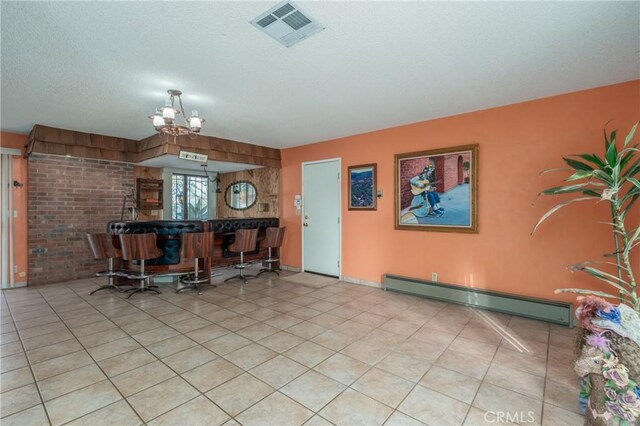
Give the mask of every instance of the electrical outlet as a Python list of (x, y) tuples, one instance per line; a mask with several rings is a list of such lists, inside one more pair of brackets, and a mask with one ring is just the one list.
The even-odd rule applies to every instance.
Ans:
[(431, 281), (436, 282), (438, 282), (438, 273), (434, 272), (432, 274)]

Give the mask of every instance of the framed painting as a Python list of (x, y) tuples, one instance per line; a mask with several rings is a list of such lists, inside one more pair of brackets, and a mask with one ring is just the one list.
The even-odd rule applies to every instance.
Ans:
[(349, 201), (348, 210), (377, 210), (377, 164), (373, 164), (368, 164), (352, 166), (348, 166), (348, 175)]
[(425, 231), (478, 233), (478, 144), (399, 154), (395, 155), (395, 228), (403, 230), (420, 230)]

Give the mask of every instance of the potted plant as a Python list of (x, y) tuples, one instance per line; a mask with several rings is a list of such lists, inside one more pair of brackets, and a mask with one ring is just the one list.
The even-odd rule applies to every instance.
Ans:
[(568, 171), (570, 175), (564, 179), (565, 184), (542, 191), (539, 195), (547, 196), (569, 194), (574, 196), (558, 204), (545, 213), (534, 227), (532, 235), (543, 222), (567, 205), (580, 202), (607, 202), (610, 206), (614, 252), (605, 255), (606, 261), (587, 261), (568, 266), (570, 270), (583, 272), (605, 283), (610, 289), (605, 291), (575, 288), (556, 289), (556, 293), (569, 292), (579, 294), (576, 314), (581, 328), (576, 339), (578, 359), (574, 363), (574, 369), (581, 379), (581, 402), (589, 424), (622, 425), (640, 424), (640, 308), (640, 301), (633, 269), (632, 251), (640, 245), (640, 227), (629, 229), (627, 217), (640, 197), (640, 149), (631, 143), (638, 124), (632, 127), (620, 147), (615, 130), (609, 134), (604, 131), (604, 155), (590, 154), (573, 155), (563, 158), (569, 168), (548, 170), (543, 172)]

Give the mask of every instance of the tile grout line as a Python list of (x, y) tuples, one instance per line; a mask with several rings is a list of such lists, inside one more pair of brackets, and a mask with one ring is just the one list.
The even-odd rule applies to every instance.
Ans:
[[(111, 380), (109, 377), (89, 352), (83, 343), (76, 338), (78, 342), (83, 348), (88, 355), (94, 362), (97, 367), (106, 378), (126, 402), (136, 415), (142, 420), (140, 416), (131, 405), (129, 402)], [(41, 296), (49, 306), (51, 308), (52, 308), (58, 317), (71, 334), (75, 335), (64, 322), (55, 309), (50, 305), (45, 296), (43, 296), (39, 289), (36, 289)], [(70, 420), (69, 422), (76, 420), (101, 409), (112, 404), (108, 404), (93, 411), (89, 413), (86, 413), (79, 417)], [(52, 401), (58, 398), (76, 391), (80, 389), (78, 389), (56, 397), (51, 400)], [(85, 389), (85, 388), (101, 382), (101, 381), (93, 383), (81, 389)], [(77, 294), (74, 290), (65, 285), (70, 291)], [(43, 399), (43, 405), (46, 411), (46, 406)], [(53, 424), (50, 419), (49, 420), (50, 424)]]
[[(189, 385), (190, 386), (196, 390), (199, 394), (193, 398), (188, 400), (177, 406), (167, 411), (160, 414), (152, 419), (149, 420), (149, 422), (154, 420), (157, 418), (174, 410), (181, 406), (186, 404), (201, 396), (205, 397), (207, 400), (211, 401), (214, 405), (220, 409), (227, 415), (232, 419), (234, 419), (234, 416), (232, 416), (225, 410), (213, 401), (208, 398), (205, 394), (205, 392), (200, 391), (200, 390), (184, 379), (181, 374), (176, 371), (168, 365), (160, 358), (159, 358), (152, 352), (148, 350), (146, 346), (141, 344), (142, 349), (143, 348), (153, 356), (155, 357), (157, 361), (159, 361), (177, 375), (175, 376), (167, 379), (158, 383), (145, 388), (140, 390), (137, 392), (129, 396), (130, 397), (131, 397), (152, 387), (168, 381), (174, 379), (172, 378), (178, 377), (186, 381)], [(221, 386), (239, 376), (240, 375), (236, 376), (235, 376), (213, 388), (207, 391), (208, 392), (219, 386)], [(154, 316), (150, 314), (148, 314), (144, 311), (139, 308), (137, 308), (146, 314), (161, 322), (163, 321), (159, 320)], [(202, 347), (207, 350), (209, 350), (202, 345), (202, 344), (194, 341), (197, 345), (192, 347), (192, 348), (198, 346)], [(179, 335), (183, 335), (185, 337), (190, 338), (183, 333), (177, 330), (175, 331), (179, 333)], [(185, 372), (191, 371), (205, 364), (201, 364), (200, 366), (197, 366), (193, 368), (186, 371)], [(153, 343), (153, 344), (161, 342), (169, 339), (172, 337), (156, 342)], [(183, 351), (178, 351), (177, 353), (171, 354), (166, 357), (171, 356), (181, 352)], [(219, 354), (215, 354), (220, 358), (226, 359)], [(250, 373), (249, 372), (245, 370), (238, 366), (238, 367), (242, 369), (243, 372), (248, 373)], [(169, 324), (163, 322), (166, 326), (170, 327), (173, 329)], [(127, 332), (123, 330), (126, 334), (132, 338), (133, 338), (133, 336), (128, 334)], [(128, 370), (128, 372), (135, 370), (136, 368), (140, 368), (141, 367), (137, 367), (131, 370)], [(142, 417), (134, 410), (134, 411), (142, 420)], [(175, 306), (177, 306), (184, 310), (187, 310), (185, 309), (172, 303)], [(123, 396), (124, 399), (127, 399), (128, 397)], [(144, 420), (143, 421), (144, 424), (147, 424)], [(170, 304), (172, 302), (166, 301)], [(125, 375), (126, 372), (121, 373)], [(71, 290), (75, 292), (75, 290), (71, 289)], [(184, 350), (187, 350), (191, 348), (189, 348), (188, 348)], [(200, 327), (203, 328), (208, 326), (203, 326), (205, 327)], [(137, 349), (133, 349), (135, 350), (139, 349), (138, 347)], [(212, 302), (208, 302), (206, 303), (210, 303)], [(188, 311), (192, 313), (194, 312)], [(212, 322), (212, 324), (216, 324), (214, 323)], [(190, 331), (194, 331), (196, 330), (192, 330)], [(116, 387), (114, 383), (114, 387)], [(268, 395), (264, 397), (266, 398)], [(259, 401), (255, 403), (257, 404)], [(251, 407), (247, 407), (247, 409), (249, 408)], [(254, 403), (252, 406), (255, 405)], [(177, 336), (172, 336), (175, 337)], [(221, 337), (223, 336), (218, 336)], [(214, 339), (209, 339), (212, 340)], [(211, 352), (214, 353), (216, 352)], [(118, 356), (120, 355), (115, 355)]]
[[(396, 317), (394, 316), (395, 317), (390, 317), (388, 320), (381, 324), (377, 327), (376, 326), (373, 330), (372, 329), (369, 333), (376, 329), (377, 328), (378, 328), (390, 320)], [(351, 320), (355, 317), (347, 318), (346, 319), (343, 317), (341, 317), (346, 320), (345, 321)], [(412, 336), (412, 335), (416, 333), (414, 332), (405, 339), (406, 340)], [(371, 366), (367, 371), (367, 372), (371, 370), (371, 369), (375, 367)], [(249, 372), (249, 374), (251, 374), (254, 378), (253, 374), (248, 371), (243, 369), (245, 371)], [(300, 377), (298, 376), (294, 378), (290, 381), (290, 382), (294, 380), (298, 377)], [(259, 364), (259, 365), (252, 367), (255, 368), (257, 367), (262, 364)], [(286, 386), (286, 384), (284, 385), (283, 386), (278, 389), (280, 389), (285, 386)], [(287, 329), (283, 330), (282, 329), (279, 331), (284, 331)], [(257, 343), (257, 341), (252, 341), (255, 343)], [(281, 355), (287, 357), (283, 354), (279, 354)], [(266, 362), (265, 360), (265, 363), (269, 361), (268, 359)], [(165, 323), (166, 324), (169, 326), (170, 326), (169, 324)], [(364, 373), (363, 374), (363, 375), (367, 373), (366, 372)], [(286, 313), (282, 313), (280, 314), (284, 314)], [(415, 331), (417, 332), (417, 331), (419, 328)], [(251, 407), (247, 407), (247, 409), (249, 408)], [(374, 304), (372, 307), (375, 306)], [(153, 317), (156, 319), (158, 318)], [(170, 300), (169, 303), (171, 303)], [(287, 359), (289, 359), (288, 356)], [(362, 376), (361, 374), (360, 378)], [(351, 389), (353, 390), (352, 387)], [(219, 306), (218, 304), (217, 306)], [(182, 308), (181, 306), (180, 308)], [(300, 344), (302, 344), (301, 342)], [(336, 353), (338, 353), (337, 351)], [(221, 383), (220, 385), (222, 385)], [(386, 405), (385, 403), (384, 405)], [(392, 406), (391, 408), (393, 408)]]
[[(490, 362), (489, 360), (489, 365), (481, 380), (479, 385), (474, 394), (473, 398), (469, 404), (469, 407), (465, 416), (462, 423), (466, 422), (467, 419), (471, 411), (474, 407), (473, 402), (474, 403), (483, 384), (494, 360), (500, 346), (500, 343), (505, 339), (501, 336), (500, 340), (496, 346), (496, 349), (493, 354)], [(484, 411), (486, 410), (480, 409)]]
[[(339, 304), (337, 307), (333, 308), (328, 311), (318, 311), (322, 313), (320, 313), (308, 318), (301, 318), (294, 315), (288, 315), (293, 310), (288, 310), (284, 312), (277, 310), (271, 309), (270, 306), (276, 305), (282, 303), (293, 303), (288, 301), (289, 300), (304, 296), (310, 293), (314, 293), (321, 290), (316, 289), (312, 291), (300, 294), (297, 294), (294, 298), (290, 297), (285, 299), (281, 299), (277, 296), (270, 295), (268, 291), (276, 288), (274, 287), (270, 287), (265, 290), (264, 288), (247, 294), (258, 293), (263, 297), (252, 298), (250, 299), (244, 299), (236, 295), (229, 293), (229, 291), (220, 293), (224, 298), (235, 299), (243, 301), (234, 305), (221, 306), (216, 304), (216, 300), (203, 300), (204, 303), (216, 306), (220, 308), (219, 310), (225, 309), (226, 310), (231, 311), (238, 316), (243, 317), (250, 318), (255, 321), (255, 319), (244, 314), (246, 314), (254, 311), (243, 312), (243, 313), (233, 310), (233, 307), (246, 303), (251, 303), (260, 307), (256, 310), (263, 309), (269, 309), (273, 310), (278, 313), (274, 317), (283, 315), (288, 316), (292, 316), (302, 321), (299, 323), (305, 322), (309, 322), (311, 323), (310, 319), (317, 317), (321, 315), (327, 314), (336, 315), (330, 312), (340, 308), (347, 304), (353, 302), (353, 300)], [(281, 389), (286, 386), (290, 383), (306, 373), (310, 370), (312, 370), (320, 374), (317, 370), (314, 369), (315, 367), (323, 362), (330, 357), (335, 355), (337, 353), (339, 353), (350, 358), (353, 358), (350, 356), (342, 353), (343, 350), (352, 344), (356, 342), (361, 341), (369, 335), (374, 331), (380, 328), (385, 324), (394, 319), (397, 319), (398, 314), (397, 312), (388, 318), (385, 314), (386, 321), (374, 327), (365, 334), (366, 335), (356, 337), (355, 341), (348, 344), (336, 352), (334, 349), (312, 341), (312, 339), (320, 334), (324, 333), (328, 331), (333, 330), (333, 328), (324, 329), (324, 331), (315, 336), (308, 338), (295, 335), (298, 337), (302, 337), (303, 341), (289, 348), (282, 352), (274, 351), (276, 353), (276, 357), (281, 356), (287, 359), (292, 360), (285, 353), (302, 345), (307, 342), (321, 346), (331, 350), (334, 354), (326, 358), (322, 360), (313, 367), (310, 368), (305, 365), (305, 372), (293, 378), (274, 391), (282, 394)], [(200, 318), (214, 325), (216, 325), (229, 331), (224, 335), (231, 334), (237, 334), (237, 332), (251, 326), (251, 325), (244, 327), (234, 331), (227, 329), (223, 326), (204, 317), (201, 317), (200, 314), (194, 312), (189, 309), (194, 309), (193, 307), (187, 308), (174, 302), (174, 300), (170, 299), (166, 299), (162, 297), (157, 297), (163, 302), (176, 307), (183, 311), (188, 312), (196, 318)], [(123, 300), (123, 298), (119, 298), (135, 308), (137, 311), (141, 312), (162, 323), (166, 326), (176, 331), (180, 335), (189, 339), (192, 340), (186, 333), (199, 330), (199, 329), (207, 327), (208, 325), (191, 330), (185, 333), (174, 328), (170, 325), (179, 323), (183, 321), (187, 321), (193, 318), (189, 318), (171, 323), (165, 321), (160, 319), (153, 314), (150, 314), (138, 305), (133, 304), (127, 300)], [(348, 321), (353, 321), (357, 323), (369, 326), (366, 322), (360, 322), (355, 320), (354, 318), (364, 313), (374, 313), (370, 311), (372, 308), (385, 302), (387, 300), (379, 300), (374, 303), (367, 305), (364, 311), (359, 308), (352, 308), (361, 311), (357, 314), (349, 317), (338, 316), (343, 320), (341, 324)], [(311, 410), (314, 414), (320, 416), (318, 413), (323, 409), (335, 399), (343, 393), (346, 389), (350, 389), (357, 393), (362, 394), (362, 393), (350, 387), (360, 379), (363, 376), (369, 372), (374, 368), (379, 368), (375, 366), (381, 361), (376, 362), (378, 363), (373, 364), (369, 364), (367, 370), (360, 375), (349, 385), (335, 397), (317, 411)], [(423, 373), (420, 380), (417, 381), (412, 388), (403, 399), (397, 406), (399, 407), (406, 398), (415, 388), (424, 377), (431, 369), (435, 364), (442, 354), (449, 348), (451, 344), (455, 339), (455, 337), (443, 350), (441, 354), (434, 361), (430, 368)], [(89, 300), (85, 299), (81, 296), (71, 287), (67, 285), (66, 288), (72, 292), (77, 294), (80, 300), (85, 303), (89, 306), (94, 310), (104, 316), (104, 311), (100, 310), (105, 306), (97, 305), (93, 305)], [(260, 341), (281, 332), (292, 334), (288, 329), (297, 325), (296, 323), (290, 327), (283, 329), (279, 327), (274, 327), (278, 330), (273, 333), (258, 340), (249, 339), (251, 343), (248, 344), (257, 344), (264, 347), (264, 344), (258, 342)], [(322, 298), (314, 297), (317, 301), (312, 303), (311, 304), (323, 301), (327, 299), (339, 296), (346, 297), (353, 297), (344, 295), (345, 292), (336, 292)], [(406, 337), (403, 341), (404, 342), (411, 338), (423, 327), (432, 319), (437, 315), (437, 311), (434, 315), (429, 318), (426, 322), (421, 324), (415, 331)], [(264, 306), (260, 304), (253, 303), (253, 301), (264, 298), (272, 298), (278, 301)], [(241, 367), (239, 368), (244, 372), (218, 385), (212, 389), (214, 389), (234, 379), (239, 376), (245, 372), (256, 378), (258, 380), (262, 380), (255, 376), (249, 371)], [(500, 342), (505, 339), (501, 338), (499, 342), (495, 345), (496, 347), (493, 353), (492, 359), (489, 363), (489, 368), (490, 368), (496, 355), (500, 348)], [(219, 336), (212, 339), (207, 340), (202, 342), (194, 342), (197, 344), (193, 347), (200, 347), (206, 350), (210, 350), (206, 347), (204, 347), (204, 343), (205, 343), (223, 336)], [(397, 408), (392, 407), (379, 401), (379, 402), (388, 407), (392, 408), (392, 412), (385, 421), (387, 421), (393, 414), (393, 412), (398, 411)], [(249, 409), (267, 397), (273, 394), (269, 394), (249, 407), (247, 407), (241, 412), (239, 414)], [(199, 395), (191, 399), (176, 407), (175, 407), (168, 411), (170, 412), (200, 396)], [(124, 332), (126, 336), (133, 337), (132, 335), (125, 331), (119, 326), (115, 323), (115, 328), (117, 328)], [(173, 354), (168, 355), (164, 358), (175, 355), (193, 348), (184, 349)], [(300, 308), (292, 309), (294, 310), (305, 308), (312, 309), (314, 308), (309, 308), (310, 303), (299, 307)], [(268, 360), (256, 365), (251, 368), (253, 369), (259, 367), (259, 366), (268, 362), (274, 358)], [(220, 358), (229, 361), (224, 356), (212, 351), (210, 351)], [(268, 318), (264, 320), (257, 320), (259, 324), (265, 324), (270, 319)], [(70, 329), (68, 325), (62, 320), (66, 328), (75, 336), (75, 334)], [(387, 354), (383, 357), (384, 360), (387, 356), (392, 353), (399, 353), (394, 350)], [(546, 360), (548, 365), (548, 353), (550, 349), (547, 343), (547, 358)], [(164, 361), (154, 354), (151, 354), (157, 359), (164, 363)], [(168, 368), (170, 369), (176, 374), (181, 377), (177, 372), (167, 365)], [(413, 303), (409, 303), (409, 307), (410, 305), (416, 306), (418, 302), (417, 301)], [(473, 316), (465, 323), (465, 328), (473, 317)], [(385, 372), (395, 377), (399, 377), (393, 373)], [(468, 408), (465, 418), (469, 415), (470, 408)], [(190, 371), (204, 364), (200, 364), (200, 365), (186, 371)], [(200, 395), (204, 395), (206, 399), (206, 396), (203, 392), (198, 391)], [(167, 315), (171, 315), (171, 312), (166, 314), (160, 314), (159, 316)], [(460, 336), (461, 331), (456, 334), (456, 338)], [(161, 341), (155, 342), (152, 344), (158, 343), (168, 339), (162, 339)], [(145, 345), (141, 345), (141, 347), (148, 351)], [(154, 306), (146, 308), (150, 310), (154, 309)], [(443, 310), (447, 306), (443, 306), (438, 312)], [(97, 363), (91, 354), (90, 356), (92, 360)], [(110, 316), (105, 318), (112, 322)], [(139, 349), (137, 348), (132, 350), (124, 353), (127, 353)], [(484, 378), (480, 381), (480, 384), (484, 383)], [(545, 383), (546, 385), (547, 376), (545, 373)], [(393, 346), (395, 347), (399, 346), (402, 342)], [(81, 344), (82, 347), (86, 349), (85, 344)], [(234, 287), (237, 289), (241, 289), (237, 286), (229, 286)], [(542, 403), (544, 404), (544, 390), (543, 393), (543, 399)], [(222, 410), (225, 414), (230, 415), (226, 411)], [(56, 315), (61, 319), (61, 318), (56, 311)], [(469, 406), (472, 407), (473, 399)], [(292, 361), (297, 363), (299, 361), (293, 360)], [(193, 298), (196, 300), (202, 300), (197, 298)], [(292, 399), (286, 395), (284, 396), (290, 399)], [(226, 300), (223, 300), (223, 303), (226, 303)], [(461, 401), (456, 398), (452, 398), (459, 401)], [(301, 404), (299, 402), (295, 401), (297, 404)], [(530, 397), (528, 394), (524, 396)], [(216, 405), (214, 401), (210, 401)], [(229, 416), (234, 419), (236, 417)], [(272, 349), (267, 347), (267, 349), (272, 350)], [(375, 398), (371, 399), (378, 401)], [(466, 402), (462, 401), (461, 402), (466, 404)], [(19, 337), (21, 338), (20, 334), (18, 333)], [(353, 337), (352, 334), (348, 336)], [(109, 380), (111, 379), (105, 375)], [(508, 391), (515, 392), (508, 389)], [(41, 316), (47, 315), (46, 313)], [(476, 396), (473, 397), (474, 401)], [(165, 412), (160, 415), (166, 414)], [(327, 303), (333, 303), (332, 301)], [(113, 309), (117, 311), (117, 308)], [(314, 324), (318, 325), (320, 324), (312, 323)], [(367, 341), (362, 343), (368, 343)], [(450, 349), (456, 352), (454, 349)], [(434, 390), (434, 391), (439, 393), (438, 391)], [(52, 306), (47, 303), (50, 307)], [(117, 339), (113, 341), (120, 340)], [(118, 356), (123, 354), (113, 356)], [(484, 377), (486, 376), (486, 371)], [(42, 293), (39, 294), (42, 296)], [(241, 348), (235, 349), (237, 350)], [(398, 320), (402, 321), (401, 319)]]
[[(14, 316), (11, 308), (7, 301), (7, 308), (12, 319), (15, 328), (18, 335), (19, 341), (29, 368), (30, 373), (39, 396), (41, 404), (45, 413), (46, 418), (50, 425), (52, 424), (48, 411), (44, 403), (44, 399), (41, 391), (39, 386), (38, 386), (31, 362), (30, 362), (23, 342), (22, 337), (15, 323)], [(27, 410), (33, 408), (33, 406), (25, 409), (12, 414), (10, 415), (14, 415)]]
[[(274, 392), (270, 393), (271, 394), (265, 396), (251, 405), (245, 408), (240, 412), (239, 411), (238, 416), (244, 412), (248, 410), (258, 404), (262, 401), (270, 396), (274, 393), (279, 393), (286, 397), (286, 398), (291, 399), (290, 397), (285, 394), (284, 394), (279, 390), (281, 389), (288, 384), (304, 374), (306, 374), (307, 370), (305, 372), (295, 377), (280, 387), (276, 389), (277, 388), (274, 388)], [(244, 373), (238, 375), (222, 383), (221, 383), (208, 391), (206, 392), (208, 392), (214, 389), (227, 383), (243, 374), (247, 373), (248, 374), (258, 380), (264, 383), (260, 378), (256, 376), (248, 370), (236, 365), (236, 366), (240, 368)], [(236, 417), (232, 416), (227, 412), (216, 404), (215, 403), (215, 402), (211, 400), (203, 393), (201, 393), (202, 395), (213, 403), (220, 408), (228, 415), (233, 419), (235, 420), (237, 416)], [(256, 368), (270, 361), (275, 358), (274, 356), (274, 358), (270, 358), (270, 359), (256, 365), (251, 368), (252, 369)], [(253, 344), (255, 344), (254, 343), (264, 347), (264, 346), (260, 344), (257, 341), (250, 339), (252, 343), (249, 344)], [(227, 360), (224, 356), (217, 354), (215, 355), (217, 355), (221, 358), (225, 359), (228, 362), (234, 363), (231, 361)], [(276, 356), (280, 355), (288, 359), (290, 359), (283, 354), (285, 353), (279, 353)], [(183, 309), (185, 309), (180, 306), (172, 303), (172, 302), (165, 299), (168, 302)], [(294, 346), (296, 347), (307, 341), (311, 341), (307, 338), (306, 340), (298, 345)], [(297, 401), (293, 400), (296, 404), (298, 404), (304, 407), (304, 406)], [(315, 415), (319, 413), (312, 410), (309, 410)], [(239, 331), (251, 326), (247, 326), (235, 331)], [(272, 334), (276, 334), (281, 331), (286, 331), (282, 329)], [(261, 305), (257, 305), (262, 307), (263, 308), (269, 308), (267, 307), (272, 305), (270, 305), (263, 307)], [(214, 304), (215, 306), (219, 306), (211, 302), (205, 301), (208, 303)], [(229, 330), (231, 333), (238, 334), (234, 331)], [(264, 321), (259, 321), (259, 323), (265, 323), (263, 322), (267, 320), (262, 320)], [(286, 315), (286, 313), (279, 313), (282, 315)], [(194, 367), (193, 369), (187, 371), (190, 371), (199, 367)], [(266, 383), (269, 387), (273, 387), (267, 383)], [(343, 393), (341, 392), (336, 396), (336, 397)], [(280, 300), (284, 300), (282, 299), (278, 299), (276, 296), (276, 299)], [(312, 370), (312, 368), (308, 368), (308, 370)], [(171, 411), (178, 407), (176, 407), (169, 411)], [(208, 341), (213, 340), (216, 338), (208, 340)], [(223, 307), (223, 309), (229, 309), (224, 307)], [(243, 316), (245, 316), (242, 314), (237, 314)], [(297, 361), (293, 360), (291, 361), (293, 361), (297, 363)], [(258, 293), (261, 290), (257, 290)], [(249, 345), (242, 346), (244, 347), (250, 345), (248, 344)], [(278, 352), (276, 351), (272, 351), (276, 353)], [(270, 336), (266, 336), (264, 338), (268, 337)], [(268, 348), (266, 348), (270, 350), (272, 349)], [(344, 389), (346, 390), (348, 387)], [(347, 321), (348, 319), (344, 320)], [(214, 324), (216, 323), (211, 322)], [(239, 347), (237, 350), (240, 349)], [(234, 351), (230, 352), (233, 353)], [(278, 303), (273, 303), (276, 304)], [(223, 336), (218, 336), (221, 337)], [(207, 342), (202, 342), (205, 343)]]
[[(258, 404), (262, 401), (270, 396), (274, 393), (279, 393), (288, 398), (291, 399), (290, 397), (280, 392), (280, 388), (281, 389), (288, 384), (307, 372), (307, 371), (295, 377), (288, 382), (283, 385), (279, 388), (273, 388), (270, 384), (266, 383), (252, 373), (248, 370), (245, 370), (244, 368), (234, 364), (235, 365), (243, 371), (244, 372), (240, 374), (231, 378), (230, 379), (219, 384), (213, 388), (208, 390), (207, 393), (214, 389), (215, 389), (229, 382), (242, 375), (243, 374), (248, 374), (256, 379), (264, 383), (270, 387), (274, 389), (274, 392), (264, 396), (264, 397), (255, 402), (251, 405), (246, 407), (240, 412), (237, 414), (238, 416), (244, 412), (248, 410)], [(198, 392), (208, 400), (212, 402), (216, 407), (218, 407), (226, 414), (232, 419), (235, 420), (237, 416), (233, 416), (205, 395), (205, 392), (200, 392), (199, 389), (198, 389), (194, 387)], [(196, 397), (192, 399), (183, 403), (178, 406), (173, 408), (167, 412), (160, 414), (158, 417), (172, 411), (185, 404), (198, 397)], [(167, 302), (182, 309), (190, 312), (197, 316), (199, 316), (200, 315), (194, 313), (191, 311), (173, 303), (169, 300), (163, 299)], [(251, 368), (252, 369), (256, 368), (270, 361), (275, 358), (274, 356), (274, 358), (270, 358), (270, 359), (256, 365)], [(253, 343), (250, 343), (242, 347), (245, 347), (251, 344), (257, 344), (264, 347), (264, 345), (262, 345), (257, 341), (250, 339), (249, 340)], [(216, 353), (216, 355), (220, 358), (224, 359), (225, 361), (230, 362), (233, 364), (233, 362), (228, 360), (222, 355)], [(252, 325), (245, 327), (244, 327), (235, 331), (233, 331), (229, 330), (230, 333), (237, 334), (236, 331), (239, 331), (243, 329), (251, 326)], [(185, 373), (189, 371), (191, 371), (205, 364), (201, 364), (200, 366), (197, 366), (189, 370), (185, 371)], [(286, 358), (291, 359), (287, 357), (282, 353), (278, 353), (277, 351), (272, 351), (277, 353), (279, 354), (275, 356), (281, 355)], [(212, 305), (218, 306), (220, 306), (208, 301), (204, 301), (207, 303), (214, 304)], [(298, 401), (292, 400), (297, 404), (304, 406), (301, 404)], [(313, 411), (314, 410), (310, 410), (314, 415), (318, 414), (319, 415), (318, 413)], [(286, 331), (282, 329), (279, 329), (281, 330), (272, 334), (276, 334), (281, 331)], [(178, 376), (182, 378), (183, 377), (172, 369)], [(263, 307), (260, 304), (261, 308), (269, 308), (267, 307), (272, 305), (270, 305)], [(215, 339), (217, 338), (213, 338), (202, 343), (204, 343)], [(198, 346), (204, 346), (200, 343), (196, 342)], [(245, 316), (242, 314), (240, 314), (234, 311), (232, 312), (234, 312), (241, 316)], [(282, 313), (278, 311), (281, 315), (285, 315), (287, 313)], [(184, 333), (178, 332), (183, 335), (188, 338)], [(264, 321), (258, 321), (258, 323), (264, 323)], [(211, 321), (207, 320), (213, 324), (218, 325)], [(224, 309), (228, 309), (229, 311), (229, 308), (221, 307)], [(303, 342), (298, 345), (294, 346), (296, 347), (300, 345), (304, 342)], [(165, 323), (167, 326), (171, 327), (170, 325)], [(171, 369), (171, 367), (167, 365), (167, 367)], [(256, 290), (257, 293), (261, 290)], [(190, 348), (183, 350), (185, 351), (189, 349), (191, 349)], [(160, 361), (164, 363), (161, 358)], [(297, 363), (297, 361), (293, 360), (291, 361), (293, 361)], [(310, 368), (308, 368), (308, 370), (313, 370)], [(194, 330), (188, 332), (195, 331), (198, 329)], [(306, 342), (310, 340), (305, 340), (305, 343)], [(217, 336), (219, 337), (223, 337), (224, 335), (222, 336)], [(242, 348), (239, 348), (235, 350), (238, 350)], [(180, 351), (176, 353), (179, 353), (183, 351)], [(168, 355), (171, 356), (176, 354), (171, 354), (173, 355)], [(204, 326), (203, 328), (204, 328), (208, 326)], [(264, 338), (268, 337), (270, 336), (266, 336)], [(266, 348), (270, 350), (272, 349), (268, 348)], [(282, 300), (284, 299), (280, 299), (278, 300)], [(208, 348), (204, 349), (208, 350)], [(156, 317), (153, 318), (157, 319)], [(220, 326), (223, 327), (224, 329), (224, 326)], [(214, 353), (216, 352), (211, 351)], [(192, 386), (194, 385), (189, 384)], [(198, 300), (197, 297), (196, 300)], [(230, 352), (231, 353), (235, 351)]]

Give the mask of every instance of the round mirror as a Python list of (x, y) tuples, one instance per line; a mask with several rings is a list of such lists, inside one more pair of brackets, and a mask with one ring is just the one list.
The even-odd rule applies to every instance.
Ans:
[(226, 188), (225, 195), (225, 202), (229, 208), (236, 210), (242, 210), (247, 209), (253, 206), (257, 199), (257, 190), (253, 183), (246, 181), (237, 181), (232, 183)]

